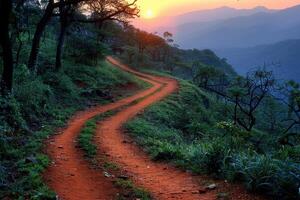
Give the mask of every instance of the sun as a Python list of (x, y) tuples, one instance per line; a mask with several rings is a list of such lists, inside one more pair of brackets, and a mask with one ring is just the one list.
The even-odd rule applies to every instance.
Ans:
[(149, 18), (154, 18), (155, 16), (155, 15), (152, 9), (148, 9), (145, 13), (144, 16), (146, 18), (151, 19)]

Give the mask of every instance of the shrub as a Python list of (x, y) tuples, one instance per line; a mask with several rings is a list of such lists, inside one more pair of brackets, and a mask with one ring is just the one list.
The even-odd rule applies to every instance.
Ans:
[(222, 140), (215, 140), (211, 142), (201, 143), (194, 147), (195, 149), (193, 153), (190, 158), (190, 162), (191, 162), (193, 167), (193, 171), (200, 173), (205, 173), (218, 177), (222, 176), (224, 163), (226, 159), (230, 156), (230, 149), (227, 148), (225, 144)]
[(21, 111), (21, 106), (19, 102), (14, 98), (15, 97), (11, 95), (4, 97), (0, 97), (0, 122), (1, 120), (0, 127), (0, 131), (3, 135), (8, 134), (12, 134), (21, 130), (22, 129), (26, 129), (26, 124), (22, 116)]
[(235, 155), (230, 162), (228, 162), (226, 167), (227, 177), (230, 180), (238, 180), (243, 181), (248, 189), (254, 191), (259, 192), (283, 199), (297, 199), (299, 194), (298, 193), (298, 189), (300, 185), (300, 166), (290, 163), (271, 158), (270, 156), (262, 155), (255, 154), (251, 155), (243, 153)]

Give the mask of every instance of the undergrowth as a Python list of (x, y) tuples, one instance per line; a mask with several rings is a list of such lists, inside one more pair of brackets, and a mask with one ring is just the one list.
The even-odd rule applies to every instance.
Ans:
[(231, 118), (232, 114), (228, 108), (229, 104), (226, 104), (211, 94), (205, 92), (186, 81), (180, 81), (180, 89), (178, 93), (174, 93), (164, 100), (153, 105), (145, 110), (145, 112), (129, 122), (124, 126), (135, 139), (151, 156), (155, 160), (159, 160), (168, 161), (187, 170), (192, 170), (194, 173), (209, 174), (214, 177), (245, 183), (246, 188), (253, 192), (259, 192), (263, 194), (268, 195), (273, 199), (299, 199), (300, 176), (299, 147), (283, 147), (276, 143), (277, 139), (276, 135), (270, 135), (261, 131), (255, 130), (251, 132), (244, 132), (227, 119)]
[(114, 67), (104, 61), (100, 62), (97, 66), (90, 66), (72, 62), (66, 59), (63, 69), (59, 73), (48, 69), (40, 76), (35, 76), (31, 75), (25, 65), (21, 65), (16, 68), (14, 83), (15, 86), (13, 94), (7, 97), (0, 97), (0, 131), (1, 135), (0, 140), (0, 198), (23, 199), (55, 199), (55, 194), (47, 188), (42, 179), (41, 174), (49, 162), (49, 158), (42, 154), (42, 147), (43, 141), (50, 135), (54, 133), (56, 128), (64, 126), (66, 122), (75, 112), (97, 104), (105, 104), (121, 97), (125, 92), (114, 93), (121, 85), (133, 84), (137, 86), (136, 89), (141, 89), (148, 85), (133, 76)]

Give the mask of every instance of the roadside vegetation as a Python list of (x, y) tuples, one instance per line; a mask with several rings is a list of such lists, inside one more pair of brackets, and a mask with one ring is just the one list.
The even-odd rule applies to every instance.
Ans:
[[(19, 5), (21, 10), (16, 10), (11, 14), (18, 26), (10, 26), (13, 45), (12, 51), (14, 60), (13, 67), (8, 65), (0, 60), (1, 84), (0, 107), (0, 199), (55, 199), (56, 195), (43, 182), (41, 174), (51, 161), (42, 151), (43, 141), (56, 132), (57, 128), (63, 127), (69, 118), (77, 111), (89, 108), (89, 107), (110, 102), (149, 86), (132, 75), (110, 65), (104, 58), (105, 53), (110, 53), (104, 45), (96, 45), (95, 37), (96, 27), (89, 25), (83, 25), (78, 29), (78, 25), (69, 27), (73, 29), (68, 35), (60, 68), (56, 70), (55, 63), (57, 44), (58, 20), (54, 19), (49, 22), (41, 41), (38, 55), (34, 70), (28, 67), (28, 59), (31, 49), (31, 41), (35, 31), (35, 27), (44, 11), (38, 5), (22, 1), (26, 4)], [(11, 67), (13, 71), (11, 84), (6, 72)], [(1, 59), (4, 55), (5, 46), (0, 51)], [(124, 94), (124, 90), (128, 85), (131, 89)], [(0, 14), (4, 14), (1, 9)], [(1, 30), (3, 25), (1, 20)], [(9, 82), (4, 83), (4, 79)]]
[[(130, 75), (117, 69), (103, 61), (96, 66), (69, 65), (64, 67), (65, 71), (58, 73), (48, 72), (45, 76), (29, 79), (26, 78), (26, 68), (19, 70), (25, 70), (20, 75), (16, 75), (14, 94), (7, 97), (1, 97), (1, 122), (0, 126), (1, 134), (0, 140), (1, 156), (0, 175), (1, 179), (0, 184), (1, 189), (0, 196), (14, 198), (18, 197), (44, 199), (55, 196), (52, 192), (48, 191), (41, 178), (41, 174), (43, 170), (49, 163), (49, 159), (41, 153), (43, 142), (50, 135), (56, 132), (56, 128), (64, 126), (69, 117), (73, 115), (75, 111), (84, 109), (97, 104), (105, 104), (126, 94), (118, 90), (118, 88), (130, 84), (135, 84), (137, 89), (141, 89), (146, 85)], [(116, 93), (109, 93), (113, 91), (119, 91)]]
[(96, 169), (100, 169), (99, 173), (103, 173), (108, 179), (112, 179), (115, 186), (118, 190), (115, 198), (118, 200), (132, 199), (151, 200), (152, 198), (149, 192), (141, 187), (137, 187), (124, 172), (120, 169), (117, 164), (113, 163), (106, 158), (105, 155), (101, 155), (93, 141), (94, 136), (96, 132), (97, 127), (97, 123), (101, 123), (101, 121), (109, 117), (122, 110), (121, 108), (115, 110), (109, 111), (99, 115), (87, 121), (81, 131), (78, 137), (78, 141), (79, 147), (83, 150), (85, 155), (87, 159)]
[[(299, 165), (299, 155), (300, 157), (299, 145), (291, 146), (287, 146), (281, 145), (278, 141), (280, 134), (273, 132), (272, 133), (255, 129), (251, 131), (247, 131), (237, 126), (230, 120), (232, 117), (232, 105), (218, 99), (216, 95), (203, 91), (196, 86), (186, 81), (181, 80), (179, 93), (172, 95), (165, 100), (154, 105), (149, 108), (142, 114), (133, 120), (127, 123), (126, 129), (136, 140), (151, 156), (153, 160), (170, 162), (187, 170), (191, 170), (195, 173), (208, 174), (216, 178), (224, 179), (235, 182), (236, 181), (244, 183), (247, 189), (254, 192), (259, 192), (277, 199), (298, 199), (300, 166)], [(261, 127), (265, 122), (265, 118), (258, 118), (258, 123)]]
[[(105, 62), (105, 55), (113, 54), (135, 68), (176, 77), (180, 80), (180, 90), (166, 99), (152, 106), (139, 116), (126, 125), (127, 129), (155, 160), (168, 161), (196, 173), (206, 173), (218, 178), (242, 182), (251, 191), (260, 192), (275, 199), (299, 199), (300, 173), (300, 84), (293, 81), (281, 82), (264, 66), (250, 72), (244, 77), (238, 75), (224, 58), (219, 58), (212, 50), (181, 50), (173, 39), (172, 33), (166, 31), (160, 35), (145, 32), (128, 24), (129, 20), (138, 16), (139, 11), (135, 0), (130, 2), (124, 0), (104, 1), (85, 0), (71, 1), (0, 1), (0, 79), (0, 199), (55, 199), (55, 195), (43, 182), (41, 174), (51, 161), (42, 152), (42, 142), (55, 132), (56, 128), (64, 126), (69, 117), (77, 111), (96, 105), (110, 102), (130, 94), (149, 85)], [(89, 121), (85, 128), (86, 132), (79, 140), (88, 157), (93, 157), (96, 151), (95, 146), (90, 143), (95, 121)], [(117, 185), (125, 189), (135, 190), (129, 180), (117, 180)], [(107, 168), (115, 165), (106, 163)], [(138, 190), (142, 197), (145, 192)]]

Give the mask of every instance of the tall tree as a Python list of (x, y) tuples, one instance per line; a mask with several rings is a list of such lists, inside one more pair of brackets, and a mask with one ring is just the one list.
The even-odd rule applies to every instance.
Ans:
[(49, 0), (46, 6), (44, 13), (42, 17), (38, 23), (36, 27), (35, 33), (33, 38), (32, 43), (30, 54), (28, 62), (28, 68), (33, 71), (36, 71), (36, 64), (39, 51), (40, 44), (41, 38), (48, 23), (53, 15), (53, 11), (58, 5), (54, 3), (54, 0)]
[(57, 71), (61, 68), (62, 64), (63, 47), (64, 45), (65, 37), (68, 27), (69, 26), (71, 22), (69, 21), (71, 20), (70, 17), (74, 11), (72, 5), (65, 5), (64, 2), (66, 0), (61, 0), (60, 3), (59, 9), (60, 25), (60, 31), (57, 44), (56, 53), (56, 59), (55, 68)]
[[(61, 0), (59, 5), (60, 27), (60, 33), (58, 41), (56, 57), (56, 69), (58, 70), (61, 66), (61, 61), (65, 36), (67, 29), (71, 22), (90, 23), (94, 23), (101, 28), (104, 22), (109, 21), (115, 21), (120, 22), (124, 24), (128, 23), (128, 19), (138, 16), (139, 10), (136, 4), (137, 0), (134, 0), (131, 2), (124, 0), (78, 0), (74, 0), (72, 4), (70, 1), (65, 0)], [(91, 15), (86, 17), (82, 15), (73, 15), (76, 13), (75, 10), (80, 11), (83, 13), (91, 13)], [(76, 16), (80, 16), (79, 18)]]
[(6, 93), (11, 92), (12, 88), (13, 76), (13, 62), (12, 47), (11, 43), (9, 27), (10, 25), (10, 19), (12, 12), (12, 1), (10, 0), (1, 0), (0, 3), (0, 43), (2, 48), (3, 70), (1, 84), (1, 88), (2, 94)]

